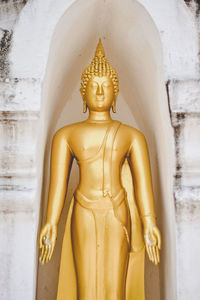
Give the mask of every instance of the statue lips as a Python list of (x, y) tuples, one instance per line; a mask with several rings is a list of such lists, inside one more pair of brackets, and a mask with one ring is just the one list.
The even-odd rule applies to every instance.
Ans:
[(104, 96), (98, 96), (96, 97), (97, 101), (103, 102), (102, 101), (104, 100)]
[(97, 103), (98, 105), (102, 105), (104, 101), (104, 96), (98, 96), (96, 97)]

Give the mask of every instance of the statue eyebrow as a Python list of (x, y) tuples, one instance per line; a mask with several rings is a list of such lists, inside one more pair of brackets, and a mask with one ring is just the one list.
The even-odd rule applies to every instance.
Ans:
[[(102, 83), (108, 82), (107, 80), (104, 80)], [(92, 81), (98, 84), (98, 82), (97, 82), (94, 80)], [(91, 83), (92, 83), (92, 82), (91, 81)], [(110, 83), (111, 82), (109, 82), (109, 83)]]

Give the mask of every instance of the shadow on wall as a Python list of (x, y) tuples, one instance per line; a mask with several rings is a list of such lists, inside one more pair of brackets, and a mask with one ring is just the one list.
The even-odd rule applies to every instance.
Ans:
[[(83, 70), (92, 60), (99, 36), (101, 37), (106, 52), (106, 56), (119, 75), (120, 85), (120, 92), (117, 104), (118, 113), (113, 117), (125, 123), (138, 128), (145, 134), (149, 146), (151, 162), (158, 223), (163, 235), (163, 249), (161, 255), (161, 263), (159, 269), (147, 262), (146, 273), (146, 299), (175, 300), (175, 263), (174, 212), (172, 186), (173, 154), (172, 148), (173, 138), (173, 133), (171, 128), (166, 94), (162, 71), (162, 49), (158, 32), (151, 18), (146, 11), (138, 2), (129, 0), (124, 1), (114, 0), (108, 2), (87, 0), (83, 1), (76, 1), (66, 12), (62, 17), (56, 27), (52, 39), (43, 87), (43, 94), (41, 120), (43, 128), (40, 139), (44, 145), (41, 155), (41, 163), (44, 155), (43, 198), (41, 215), (44, 223), (45, 219), (48, 192), (50, 149), (53, 135), (57, 129), (71, 123), (83, 120), (87, 117), (82, 113), (82, 103), (79, 91), (81, 74)], [(74, 164), (70, 178), (68, 192), (59, 227), (59, 235), (55, 251), (51, 262), (44, 266), (39, 266), (38, 273), (37, 300), (56, 300), (57, 285), (62, 237), (65, 222), (70, 199), (78, 182), (78, 167)], [(165, 249), (168, 244), (168, 253)]]

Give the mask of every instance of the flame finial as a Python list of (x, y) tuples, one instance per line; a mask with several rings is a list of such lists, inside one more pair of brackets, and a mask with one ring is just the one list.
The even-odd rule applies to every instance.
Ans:
[(101, 37), (99, 40), (99, 42), (96, 49), (95, 56), (96, 57), (100, 58), (105, 57), (105, 52), (101, 41)]

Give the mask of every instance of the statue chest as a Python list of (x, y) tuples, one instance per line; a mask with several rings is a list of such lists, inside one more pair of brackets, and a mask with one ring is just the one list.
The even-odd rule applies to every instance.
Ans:
[(105, 140), (105, 136), (99, 134), (91, 135), (91, 134), (86, 137), (87, 136), (82, 136), (77, 139), (79, 143), (73, 143), (72, 141), (72, 149), (77, 161), (89, 161), (98, 160), (96, 161), (103, 159), (103, 157), (109, 153), (111, 154), (112, 152), (112, 160), (119, 161), (120, 161), (125, 157), (128, 150), (128, 146), (126, 142), (121, 139), (117, 138), (114, 142), (113, 145), (107, 145)]

